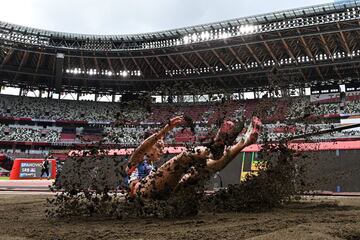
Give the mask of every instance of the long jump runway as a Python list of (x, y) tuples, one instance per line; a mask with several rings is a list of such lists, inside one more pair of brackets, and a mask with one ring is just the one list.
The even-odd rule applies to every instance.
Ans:
[(6, 191), (10, 191), (14, 192), (18, 191), (37, 192), (51, 192), (49, 186), (51, 186), (54, 180), (2, 180), (4, 181), (0, 181), (0, 193)]
[[(54, 180), (43, 180), (37, 179), (39, 180), (6, 180), (0, 181), (0, 194), (14, 194), (18, 193), (25, 194), (32, 194), (30, 193), (39, 194), (54, 194), (54, 192), (50, 190), (50, 186), (53, 184)], [(323, 191), (308, 195), (309, 197), (313, 196), (326, 197), (360, 197), (360, 192), (338, 192)]]

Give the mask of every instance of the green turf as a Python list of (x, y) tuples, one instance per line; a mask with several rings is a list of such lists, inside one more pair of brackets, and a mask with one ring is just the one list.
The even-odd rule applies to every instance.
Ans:
[(9, 180), (9, 177), (0, 176), (0, 180)]

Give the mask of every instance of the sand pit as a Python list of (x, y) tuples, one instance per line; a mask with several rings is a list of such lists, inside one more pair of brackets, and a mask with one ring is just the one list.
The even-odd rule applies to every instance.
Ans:
[(265, 213), (239, 213), (213, 214), (201, 213), (193, 218), (172, 220), (144, 219), (113, 220), (109, 219), (92, 219), (52, 220), (46, 219), (44, 211), (46, 199), (50, 195), (24, 195), (0, 194), (0, 239), (18, 240), (29, 239), (360, 239), (360, 198), (324, 197), (307, 200), (303, 203), (294, 203), (288, 206)]

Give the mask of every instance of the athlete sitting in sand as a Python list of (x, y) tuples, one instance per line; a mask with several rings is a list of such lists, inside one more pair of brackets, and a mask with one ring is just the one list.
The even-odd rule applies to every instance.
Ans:
[[(230, 162), (246, 147), (256, 142), (258, 137), (261, 126), (261, 121), (256, 117), (253, 118), (250, 125), (241, 140), (237, 143), (233, 144), (237, 136), (242, 129), (237, 128), (233, 122), (227, 121), (222, 125), (214, 139), (212, 145), (221, 150), (221, 154), (213, 154), (211, 148), (201, 146), (194, 149), (184, 151), (171, 159), (155, 170), (154, 163), (160, 160), (164, 147), (164, 136), (174, 128), (185, 123), (184, 117), (178, 117), (171, 118), (168, 124), (158, 132), (145, 139), (141, 145), (134, 151), (129, 160), (128, 171), (129, 180), (130, 196), (134, 197), (137, 195), (143, 198), (156, 198), (170, 195), (179, 184), (183, 184), (198, 178), (199, 171), (195, 168), (203, 167), (207, 171), (211, 173), (215, 173), (223, 169)], [(195, 171), (188, 172), (192, 167)], [(229, 135), (231, 139), (229, 143)]]

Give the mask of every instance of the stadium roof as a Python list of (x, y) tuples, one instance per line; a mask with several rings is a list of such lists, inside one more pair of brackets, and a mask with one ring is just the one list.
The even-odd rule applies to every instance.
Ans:
[[(117, 41), (128, 42), (141, 41), (139, 42), (150, 41), (158, 41), (179, 38), (196, 33), (197, 34), (207, 31), (212, 31), (247, 25), (257, 25), (264, 24), (297, 18), (322, 14), (330, 12), (336, 12), (347, 8), (359, 6), (359, 2), (357, 0), (353, 1), (337, 1), (333, 3), (317, 5), (313, 6), (263, 14), (217, 22), (163, 31), (147, 33), (123, 35), (112, 35), (80, 34), (61, 32), (51, 31), (28, 27), (18, 25), (0, 21), (0, 29), (3, 35), (0, 35), (1, 38), (6, 38), (8, 33), (22, 33), (29, 37), (33, 36), (40, 39), (47, 40), (51, 43), (51, 39), (74, 40), (79, 41), (83, 40), (108, 41), (116, 42)], [(128, 48), (131, 49), (136, 48), (135, 46)], [(122, 47), (125, 47), (124, 43)]]
[(181, 91), (190, 93), (204, 85), (211, 86), (213, 92), (220, 88), (232, 91), (240, 91), (263, 87), (306, 86), (320, 84), (332, 84), (355, 81), (359, 78), (360, 48), (358, 41), (360, 26), (360, 1), (350, 1), (320, 5), (196, 26), (146, 34), (126, 35), (91, 35), (62, 33), (36, 29), (0, 22), (0, 79), (3, 85), (20, 86), (24, 88), (34, 88), (51, 89), (57, 91), (97, 92), (102, 93), (121, 93), (129, 91), (155, 91), (161, 93), (163, 86), (176, 84), (192, 86)]

